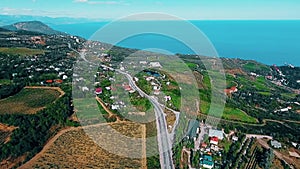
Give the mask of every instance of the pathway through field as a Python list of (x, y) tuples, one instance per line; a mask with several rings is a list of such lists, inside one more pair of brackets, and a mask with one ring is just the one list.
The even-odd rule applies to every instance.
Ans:
[[(33, 166), (37, 160), (41, 158), (51, 147), (58, 138), (64, 134), (70, 131), (77, 131), (83, 129), (87, 129), (89, 128), (102, 126), (116, 124), (128, 123), (128, 121), (123, 121), (119, 122), (105, 123), (91, 125), (80, 127), (70, 127), (63, 129), (60, 131), (46, 143), (42, 150), (31, 159), (19, 168), (20, 169), (27, 169)], [(145, 169), (147, 168), (146, 149), (146, 127), (145, 125), (141, 125), (142, 129), (142, 137), (143, 141), (142, 146), (142, 152), (143, 156), (141, 162), (142, 160), (142, 168)]]

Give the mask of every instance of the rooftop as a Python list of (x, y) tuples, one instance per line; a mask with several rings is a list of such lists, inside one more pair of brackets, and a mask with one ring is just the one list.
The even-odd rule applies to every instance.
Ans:
[(219, 130), (211, 129), (209, 131), (209, 137), (214, 137), (214, 136), (219, 138), (217, 139), (223, 140), (224, 136), (223, 135), (223, 131)]

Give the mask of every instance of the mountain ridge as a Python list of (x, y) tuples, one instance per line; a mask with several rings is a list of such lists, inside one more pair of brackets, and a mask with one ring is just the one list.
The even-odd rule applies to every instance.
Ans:
[(9, 25), (4, 26), (1, 28), (6, 29), (12, 31), (28, 31), (41, 33), (49, 35), (54, 34), (64, 34), (64, 33), (57, 31), (53, 29), (47, 25), (40, 21), (22, 21), (24, 22), (19, 22)]

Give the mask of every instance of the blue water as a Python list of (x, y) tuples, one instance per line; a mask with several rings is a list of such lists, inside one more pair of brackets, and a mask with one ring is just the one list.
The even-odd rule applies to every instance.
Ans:
[[(273, 64), (282, 65), (286, 63), (290, 63), (300, 67), (300, 20), (298, 21), (192, 21), (190, 22), (200, 29), (209, 39), (215, 47), (220, 57), (238, 58), (258, 61), (269, 65)], [(137, 36), (129, 38), (116, 45), (126, 47), (139, 49), (154, 48), (164, 49), (173, 53), (193, 54), (193, 51), (179, 41), (167, 37), (156, 35), (147, 34), (142, 36)], [(109, 22), (103, 22), (99, 23), (74, 24), (66, 25), (53, 25), (52, 27), (58, 30), (89, 39), (96, 31), (107, 24)]]

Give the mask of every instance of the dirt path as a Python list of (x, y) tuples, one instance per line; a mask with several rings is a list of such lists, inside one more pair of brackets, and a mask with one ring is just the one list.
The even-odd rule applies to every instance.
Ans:
[(38, 159), (42, 157), (42, 156), (54, 143), (58, 138), (67, 132), (72, 131), (77, 131), (83, 129), (85, 129), (93, 127), (97, 127), (101, 126), (110, 125), (116, 123), (120, 124), (121, 123), (126, 123), (126, 121), (122, 121), (120, 122), (106, 123), (102, 123), (98, 124), (85, 126), (81, 127), (70, 127), (63, 129), (60, 131), (45, 144), (42, 150), (31, 159), (25, 163), (25, 164), (18, 168), (21, 169), (27, 169), (31, 167)]
[(60, 92), (60, 94), (59, 98), (63, 96), (65, 93), (62, 89), (58, 87), (54, 87), (42, 86), (27, 86), (23, 88), (28, 89), (45, 89), (58, 90), (56, 91)]
[(147, 159), (146, 144), (146, 125), (141, 125), (142, 129), (142, 156), (143, 154), (142, 159), (142, 169), (147, 169)]
[(30, 160), (20, 167), (18, 168), (21, 169), (27, 169), (31, 167), (32, 167), (33, 164), (40, 158), (41, 158), (41, 157), (53, 144), (60, 136), (69, 131), (74, 131), (72, 130), (81, 129), (78, 127), (79, 128), (71, 127), (69, 128), (67, 128), (60, 131), (52, 138), (48, 141), (41, 151), (37, 154)]
[[(300, 165), (299, 164), (293, 160), (293, 159), (288, 156), (285, 155), (278, 151), (274, 150), (272, 151), (274, 151), (274, 155), (281, 160), (285, 161), (289, 164), (296, 166)], [(264, 140), (258, 139), (257, 138), (258, 143), (262, 145), (263, 147), (267, 149), (271, 148)], [(298, 169), (300, 168), (295, 167)]]
[(109, 118), (113, 116), (115, 116), (117, 120), (115, 121), (120, 122), (121, 121), (119, 117), (117, 116), (108, 108), (107, 107), (99, 97), (96, 97), (97, 102), (98, 102), (109, 115)]
[(191, 165), (191, 160), (190, 162), (191, 156), (191, 152), (187, 149), (184, 147), (182, 150), (181, 157), (181, 161), (183, 161), (183, 154), (184, 152), (188, 154), (188, 163), (189, 169), (194, 169)]

